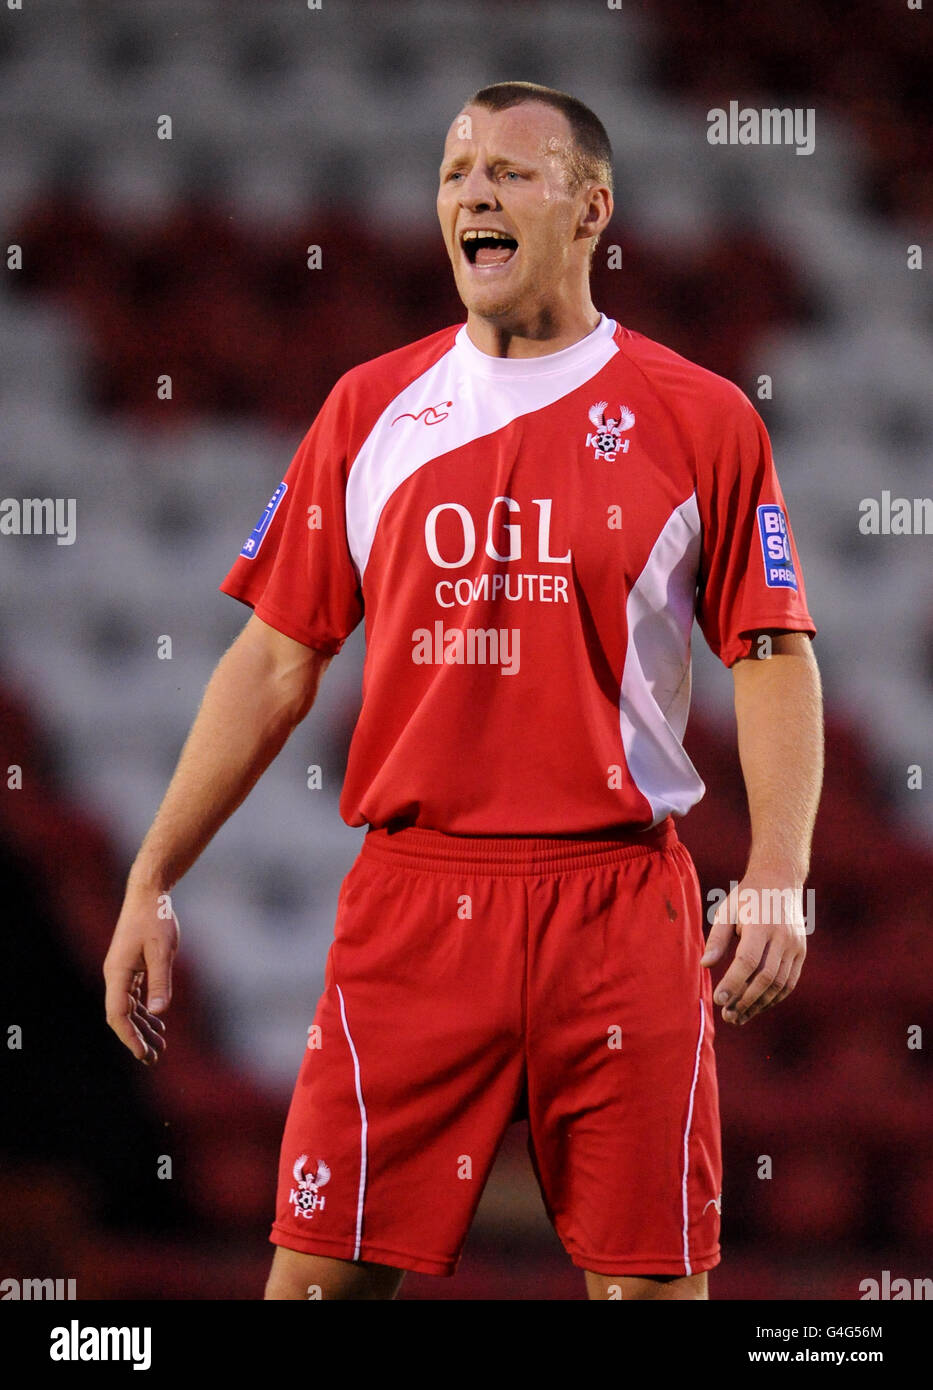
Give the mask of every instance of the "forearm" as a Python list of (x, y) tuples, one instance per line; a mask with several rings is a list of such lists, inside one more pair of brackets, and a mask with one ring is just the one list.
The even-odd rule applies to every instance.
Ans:
[(238, 807), (312, 705), (327, 659), (257, 625), (254, 617), (219, 662), (209, 682), (166, 794), (129, 873), (129, 889), (167, 891), (185, 874), (229, 816)]
[(762, 660), (744, 659), (733, 668), (739, 755), (747, 794), (751, 827), (751, 846), (748, 869), (751, 873), (774, 871), (790, 874), (801, 885), (809, 872), (811, 841), (823, 776), (823, 721), (820, 676), (807, 636), (792, 634), (776, 640), (773, 656)]

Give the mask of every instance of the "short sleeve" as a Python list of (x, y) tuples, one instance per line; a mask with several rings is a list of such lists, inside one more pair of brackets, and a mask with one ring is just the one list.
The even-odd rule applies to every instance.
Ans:
[(301, 643), (333, 656), (363, 617), (363, 602), (360, 581), (347, 542), (345, 496), (348, 467), (346, 431), (343, 425), (339, 382), (328, 398), (294, 456), (282, 482), (277, 486), (219, 589), (250, 606), (263, 621)]
[(697, 495), (702, 529), (702, 543), (696, 618), (711, 649), (728, 667), (749, 654), (755, 631), (769, 628), (802, 631), (814, 636), (817, 631), (808, 611), (802, 570), (765, 425), (747, 397), (730, 383), (708, 455), (698, 461)]

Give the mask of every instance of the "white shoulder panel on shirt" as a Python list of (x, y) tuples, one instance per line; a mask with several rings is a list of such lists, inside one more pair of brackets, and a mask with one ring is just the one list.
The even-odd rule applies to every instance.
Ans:
[(589, 380), (619, 351), (614, 341), (616, 322), (602, 314), (599, 324), (582, 340), (559, 352), (535, 358), (496, 358), (482, 352), (468, 338), (464, 324), (449, 351), (394, 398), (383, 411), (351, 464), (346, 491), (347, 542), (361, 578), (365, 572), (381, 513), (395, 490), (425, 464), (480, 438), (491, 435), (518, 418), (551, 405)]

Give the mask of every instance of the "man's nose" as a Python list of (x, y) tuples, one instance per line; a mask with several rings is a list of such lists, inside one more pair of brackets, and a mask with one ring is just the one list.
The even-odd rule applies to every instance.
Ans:
[(482, 210), (495, 206), (497, 202), (496, 185), (488, 173), (475, 165), (467, 175), (460, 189), (460, 201), (464, 207), (474, 211)]

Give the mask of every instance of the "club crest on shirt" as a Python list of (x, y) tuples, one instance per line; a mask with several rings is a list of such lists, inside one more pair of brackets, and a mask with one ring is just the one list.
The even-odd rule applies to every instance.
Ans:
[(313, 1175), (305, 1173), (304, 1167), (308, 1160), (308, 1155), (301, 1155), (293, 1166), (293, 1176), (297, 1187), (290, 1190), (289, 1201), (294, 1206), (294, 1216), (310, 1220), (316, 1211), (323, 1210), (325, 1205), (325, 1198), (319, 1190), (330, 1180), (331, 1172), (326, 1163), (321, 1159), (317, 1159), (317, 1168)]
[(628, 407), (620, 404), (615, 415), (606, 416), (608, 401), (600, 401), (591, 406), (588, 413), (590, 421), (593, 426), (593, 432), (587, 434), (586, 445), (593, 448), (595, 459), (605, 459), (610, 462), (614, 461), (618, 452), (627, 452), (630, 444), (629, 439), (622, 440), (623, 433), (631, 429), (635, 422), (635, 415)]

